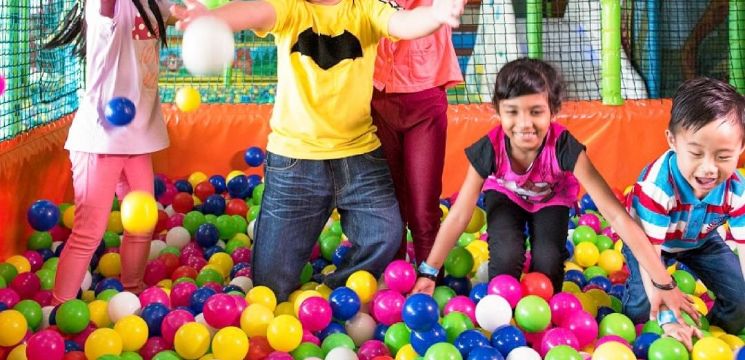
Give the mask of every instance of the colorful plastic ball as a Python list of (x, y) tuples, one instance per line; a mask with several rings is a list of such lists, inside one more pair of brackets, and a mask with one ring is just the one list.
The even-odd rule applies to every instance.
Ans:
[(28, 299), (32, 298), (34, 294), (40, 290), (41, 286), (39, 278), (35, 273), (28, 272), (24, 272), (17, 275), (10, 283), (10, 288), (14, 290), (22, 299)]
[(121, 213), (121, 220), (124, 230), (131, 234), (138, 235), (148, 235), (152, 233), (158, 220), (158, 211), (157, 204), (152, 194), (144, 191), (131, 191), (126, 195), (122, 201), (120, 213)]
[(442, 282), (443, 286), (449, 287), (454, 291), (456, 295), (468, 296), (470, 292), (471, 288), (471, 281), (466, 277), (459, 278), (448, 275), (444, 277)]
[(401, 313), (406, 298), (400, 293), (394, 290), (386, 289), (377, 293), (371, 302), (371, 313), (376, 320), (381, 323), (389, 326), (397, 322), (403, 321)]
[(264, 160), (265, 155), (261, 148), (254, 146), (247, 148), (244, 154), (244, 160), (246, 164), (252, 167), (256, 167), (261, 166)]
[(541, 297), (534, 295), (528, 295), (519, 301), (515, 309), (515, 320), (521, 328), (529, 332), (538, 332), (544, 330), (550, 324), (551, 316), (551, 312), (548, 303)]
[(588, 267), (596, 264), (599, 258), (599, 252), (597, 248), (594, 243), (588, 242), (582, 242), (576, 245), (574, 257), (577, 264), (583, 267)]
[(463, 357), (464, 358), (469, 358), (469, 354), (473, 349), (477, 348), (491, 345), (489, 341), (486, 336), (477, 330), (467, 330), (462, 333), (453, 341), (453, 345), (457, 348)]
[(30, 300), (22, 300), (15, 305), (13, 309), (19, 312), (23, 315), (27, 322), (28, 328), (32, 330), (37, 330), (42, 322), (43, 315), (41, 306), (36, 301)]
[(387, 266), (384, 272), (384, 280), (389, 289), (403, 293), (408, 293), (413, 287), (417, 278), (416, 272), (413, 266), (409, 263), (403, 260), (395, 260)]
[(573, 332), (577, 338), (580, 348), (582, 348), (591, 343), (597, 338), (599, 332), (597, 323), (594, 317), (585, 311), (577, 311), (573, 316), (566, 318), (561, 326)]
[(35, 231), (47, 231), (52, 229), (59, 222), (60, 216), (60, 212), (57, 206), (52, 202), (48, 200), (38, 200), (29, 207), (27, 214), (27, 221)]
[(216, 294), (206, 299), (203, 308), (203, 312), (205, 319), (210, 326), (218, 329), (226, 327), (236, 323), (240, 317), (240, 313), (235, 302), (231, 296), (226, 294)]
[(353, 341), (347, 334), (341, 333), (335, 333), (329, 335), (325, 337), (321, 345), (322, 350), (326, 353), (328, 353), (336, 348), (344, 348), (352, 350), (356, 349)]
[[(326, 328), (321, 331), (317, 333), (318, 338), (322, 340), (329, 336), (333, 334), (338, 333), (346, 334), (346, 330), (344, 326), (344, 325), (341, 324), (336, 322), (331, 322)], [(279, 314), (276, 316), (283, 315), (288, 315), (286, 314)], [(281, 306), (278, 306), (278, 310), (279, 308)]]
[(433, 298), (428, 295), (419, 293), (412, 295), (405, 301), (402, 314), (402, 319), (410, 329), (417, 331), (427, 331), (439, 321), (439, 307)]
[(578, 220), (578, 226), (587, 226), (593, 229), (594, 233), (600, 233), (601, 229), (601, 223), (599, 217), (592, 213), (581, 214)]
[(312, 331), (318, 331), (324, 329), (331, 322), (332, 316), (332, 311), (331, 307), (327, 301), (321, 297), (314, 296), (306, 299), (301, 303), (298, 309), (298, 318), (303, 326), (303, 328)]
[(174, 336), (174, 349), (181, 357), (189, 359), (195, 359), (204, 355), (210, 347), (210, 333), (206, 326), (197, 322), (189, 322), (179, 327)]
[(218, 216), (224, 214), (226, 206), (226, 202), (224, 198), (220, 194), (209, 195), (202, 205), (202, 211), (206, 214), (212, 214)]
[(512, 317), (512, 309), (508, 301), (499, 295), (487, 295), (476, 305), (475, 312), (475, 317), (480, 327), (492, 333), (498, 327), (509, 324)]
[(81, 300), (73, 299), (75, 300), (69, 300), (58, 307), (55, 314), (55, 322), (57, 326), (63, 334), (76, 334), (84, 330), (88, 326), (90, 319), (90, 313), (86, 304)]
[(196, 232), (195, 237), (197, 243), (204, 248), (208, 248), (215, 245), (219, 239), (219, 232), (216, 226), (212, 224), (208, 223), (204, 223), (199, 226)]
[(447, 257), (444, 262), (444, 266), (446, 273), (454, 277), (460, 278), (464, 277), (470, 273), (473, 267), (474, 263), (473, 257), (469, 251), (462, 247), (457, 247), (457, 246), (450, 250)]
[(472, 323), (476, 323), (475, 309), (475, 305), (469, 297), (461, 295), (459, 295), (450, 299), (445, 306), (442, 311), (444, 315), (446, 315), (455, 312), (459, 312), (464, 314), (468, 316)]
[[(410, 343), (410, 339), (411, 331), (404, 323), (400, 322), (392, 325), (387, 329), (384, 338), (384, 342), (390, 350), (391, 352), (396, 354), (400, 351), (406, 346), (411, 347)], [(412, 347), (410, 350), (416, 354)]]
[(599, 324), (599, 336), (616, 335), (621, 337), (631, 344), (636, 339), (636, 333), (635, 328), (631, 320), (625, 315), (618, 313), (614, 313), (606, 316)]
[[(369, 315), (365, 313), (359, 313), (345, 323), (345, 329), (348, 335), (351, 337), (355, 344), (359, 346), (368, 341), (376, 338), (376, 331), (378, 331), (375, 320)], [(382, 335), (378, 340), (384, 339), (384, 331)], [(381, 326), (386, 327), (386, 325), (380, 324)]]
[(524, 296), (531, 295), (535, 295), (540, 297), (547, 301), (550, 300), (553, 295), (553, 287), (550, 279), (545, 274), (538, 272), (525, 273), (520, 281), (522, 292)]
[(115, 323), (126, 316), (139, 313), (141, 306), (139, 298), (133, 293), (124, 291), (116, 294), (109, 301), (108, 308), (108, 312), (110, 320)]
[(345, 286), (354, 291), (359, 296), (361, 303), (367, 303), (371, 300), (373, 295), (377, 290), (377, 282), (374, 276), (368, 272), (363, 270), (358, 270), (349, 276)]
[(474, 324), (467, 315), (457, 312), (453, 312), (444, 316), (441, 323), (447, 334), (448, 342), (452, 342), (462, 333), (467, 330), (474, 328)]
[(136, 113), (136, 109), (134, 103), (130, 100), (124, 97), (115, 97), (110, 100), (107, 103), (104, 110), (104, 115), (106, 119), (111, 125), (118, 126), (124, 126), (129, 124), (134, 118)]
[(65, 354), (65, 348), (64, 339), (58, 332), (51, 330), (43, 330), (34, 334), (28, 339), (26, 351), (26, 356), (28, 360), (62, 360)]
[(269, 343), (275, 350), (288, 352), (293, 350), (301, 343), (303, 334), (301, 323), (294, 317), (287, 315), (280, 315), (273, 319), (267, 329), (267, 339)]
[(426, 352), (423, 358), (425, 360), (462, 360), (462, 356), (458, 350), (455, 346), (446, 342), (441, 342), (431, 346)]
[(725, 341), (715, 337), (704, 337), (696, 342), (693, 346), (693, 350), (691, 352), (691, 356), (692, 360), (719, 360), (732, 359), (734, 358), (734, 354), (732, 350)]
[(246, 299), (249, 304), (259, 303), (265, 306), (272, 311), (276, 310), (277, 302), (276, 296), (271, 289), (265, 286), (254, 286), (246, 295)]
[(370, 340), (363, 343), (359, 348), (357, 354), (360, 360), (382, 360), (386, 358), (390, 360), (390, 353), (388, 349), (382, 341), (376, 340)]
[(201, 95), (197, 90), (190, 86), (186, 86), (178, 90), (175, 97), (174, 101), (179, 109), (184, 112), (191, 112), (196, 110), (200, 106), (201, 102)]
[(444, 329), (438, 324), (436, 324), (428, 330), (424, 331), (411, 331), (410, 342), (415, 351), (420, 354), (422, 353), (426, 353), (429, 348), (435, 344), (447, 341), (447, 335)]
[(468, 355), (467, 360), (503, 360), (501, 353), (493, 347), (487, 346), (481, 346), (473, 349)]
[(164, 320), (166, 316), (169, 312), (169, 310), (165, 305), (160, 303), (155, 302), (151, 303), (143, 308), (140, 317), (145, 321), (148, 330), (148, 334), (150, 337), (157, 336), (161, 335), (161, 327)]
[(540, 344), (540, 349), (539, 353), (544, 357), (552, 348), (563, 345), (568, 346), (578, 351), (579, 347), (579, 343), (575, 335), (570, 331), (560, 327), (547, 330), (542, 337)]
[(524, 334), (516, 327), (511, 325), (507, 325), (496, 329), (491, 336), (490, 342), (503, 356), (507, 356), (513, 350), (520, 347), (526, 346), (527, 342)]
[(577, 350), (569, 346), (565, 345), (561, 345), (551, 348), (546, 354), (544, 360), (583, 360), (583, 358)]
[(514, 308), (523, 296), (522, 288), (520, 282), (510, 275), (497, 275), (489, 282), (488, 289), (488, 294), (493, 295), (499, 295), (509, 302), (510, 306)]
[(123, 348), (121, 335), (114, 330), (107, 328), (100, 328), (102, 329), (97, 329), (90, 334), (85, 342), (85, 354), (88, 359), (97, 359), (102, 356), (107, 354), (114, 355), (120, 355)]
[(248, 353), (249, 345), (249, 341), (247, 336), (241, 329), (231, 326), (219, 330), (214, 336), (212, 343), (212, 350), (213, 354), (217, 359), (224, 360), (243, 360)]
[(129, 315), (124, 317), (115, 323), (114, 329), (122, 338), (122, 346), (123, 351), (137, 351), (144, 346), (148, 338), (149, 332), (147, 323), (140, 316), (134, 315)]
[(14, 346), (21, 342), (24, 338), (28, 329), (28, 324), (25, 318), (21, 312), (14, 310), (5, 310), (0, 312), (0, 332), (0, 346), (6, 346), (4, 347)]

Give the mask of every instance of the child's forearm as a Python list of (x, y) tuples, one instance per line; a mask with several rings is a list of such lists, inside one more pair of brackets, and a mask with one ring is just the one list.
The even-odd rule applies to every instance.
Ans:
[(648, 278), (659, 284), (668, 284), (673, 280), (662, 263), (660, 251), (656, 250), (654, 246), (648, 241), (646, 236), (639, 226), (631, 218), (627, 216), (611, 223), (626, 246), (628, 246), (640, 265), (643, 269)]
[(218, 8), (211, 11), (211, 15), (218, 17), (227, 23), (234, 32), (245, 30), (268, 31), (274, 26), (276, 19), (276, 13), (272, 5), (264, 1), (257, 0), (251, 1), (232, 1)]
[(444, 24), (437, 20), (433, 14), (432, 7), (428, 6), (421, 6), (411, 10), (399, 11), (392, 15), (389, 21), (389, 33), (395, 37), (404, 40), (408, 40), (415, 39), (426, 36), (433, 33)]
[(449, 252), (454, 246), (458, 239), (470, 220), (470, 216), (465, 216), (464, 212), (451, 212), (442, 223), (435, 240), (435, 243), (426, 261), (427, 264), (438, 269), (441, 268)]

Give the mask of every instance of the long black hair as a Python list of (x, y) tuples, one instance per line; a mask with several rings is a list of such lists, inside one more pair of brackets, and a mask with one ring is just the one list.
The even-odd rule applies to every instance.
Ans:
[[(73, 6), (63, 19), (54, 35), (44, 45), (44, 49), (50, 49), (70, 44), (74, 44), (74, 54), (82, 58), (86, 56), (86, 33), (84, 0), (76, 0)], [(165, 23), (159, 7), (155, 0), (147, 0), (150, 9), (157, 21), (158, 31), (155, 30), (147, 13), (140, 0), (131, 0), (137, 9), (146, 27), (152, 34), (156, 34), (164, 46), (167, 46)], [(115, 0), (118, 1), (129, 1), (127, 0)]]

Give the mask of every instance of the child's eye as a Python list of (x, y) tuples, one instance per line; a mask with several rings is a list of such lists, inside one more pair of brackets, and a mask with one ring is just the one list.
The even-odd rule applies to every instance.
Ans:
[(543, 111), (533, 111), (532, 114), (534, 116), (539, 116), (544, 113), (543, 112)]
[(729, 156), (721, 156), (717, 158), (721, 161), (727, 161), (731, 159), (731, 157)]
[(694, 157), (700, 157), (704, 154), (692, 152), (689, 152), (691, 156), (692, 155)]

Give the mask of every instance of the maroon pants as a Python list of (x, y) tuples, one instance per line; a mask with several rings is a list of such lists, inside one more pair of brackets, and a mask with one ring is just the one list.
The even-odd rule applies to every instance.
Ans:
[[(430, 252), (439, 228), (441, 213), (438, 200), (442, 190), (442, 176), (444, 160), (447, 124), (447, 97), (444, 88), (437, 87), (414, 93), (387, 93), (375, 90), (372, 101), (372, 117), (389, 164), (403, 221), (411, 230), (417, 263), (425, 261)], [(406, 248), (406, 233), (404, 232), (399, 258), (404, 257)]]

